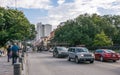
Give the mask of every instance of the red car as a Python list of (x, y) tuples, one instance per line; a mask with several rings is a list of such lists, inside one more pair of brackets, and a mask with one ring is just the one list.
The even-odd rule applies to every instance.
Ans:
[(115, 62), (120, 59), (120, 54), (115, 52), (115, 51), (108, 49), (97, 49), (95, 52), (95, 59), (98, 60), (102, 61), (113, 60), (111, 61)]

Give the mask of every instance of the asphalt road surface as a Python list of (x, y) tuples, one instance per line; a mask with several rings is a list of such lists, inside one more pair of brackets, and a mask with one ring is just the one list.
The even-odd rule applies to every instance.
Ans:
[(120, 61), (114, 62), (116, 63), (110, 62), (105, 62), (95, 61), (93, 64), (85, 63), (76, 64), (74, 61), (70, 62), (71, 61), (67, 61), (67, 58), (54, 58), (52, 57), (52, 53), (46, 52), (43, 52), (39, 53), (29, 53), (28, 56), (28, 66), (29, 64), (28, 69), (29, 75), (120, 75)]

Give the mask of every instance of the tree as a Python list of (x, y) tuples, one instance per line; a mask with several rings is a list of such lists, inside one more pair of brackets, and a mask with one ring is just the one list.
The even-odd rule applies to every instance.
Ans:
[[(59, 42), (66, 42), (71, 44), (72, 45), (76, 45), (83, 44), (87, 46), (92, 46), (94, 42), (93, 43), (95, 36), (103, 31), (106, 35), (107, 37), (112, 39), (112, 41), (116, 43), (115, 40), (116, 42), (115, 38), (118, 38), (118, 34), (119, 30), (116, 26), (116, 25), (114, 26), (111, 21), (113, 20), (109, 19), (112, 17), (99, 16), (101, 15), (93, 14), (92, 15), (86, 14), (82, 14), (84, 15), (80, 15), (76, 18), (72, 20), (69, 20), (64, 23), (64, 26), (62, 26), (55, 31), (55, 36), (53, 40), (56, 42), (56, 41)], [(118, 22), (119, 24), (119, 20), (117, 20)]]
[(22, 11), (12, 9), (8, 8), (5, 9), (5, 8), (0, 7), (0, 46), (6, 45), (4, 44), (8, 41), (15, 40), (27, 40), (31, 38), (32, 37), (33, 39), (35, 35), (35, 31), (34, 27), (35, 28), (33, 24), (30, 24), (30, 23), (23, 13)]
[(36, 33), (37, 33), (35, 30), (35, 25), (34, 24), (30, 24), (30, 34), (28, 39), (31, 40), (32, 40), (36, 37)]
[(111, 39), (109, 37), (108, 39), (108, 35), (107, 37), (103, 31), (99, 34), (96, 34), (94, 41), (93, 46), (109, 46), (113, 44)]

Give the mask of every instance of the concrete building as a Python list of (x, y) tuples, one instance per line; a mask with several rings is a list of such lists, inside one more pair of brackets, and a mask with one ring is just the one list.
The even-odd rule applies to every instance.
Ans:
[(41, 42), (44, 37), (48, 37), (50, 34), (52, 30), (52, 25), (48, 24), (46, 24), (38, 23), (36, 29), (37, 33), (36, 40), (37, 43)]
[(52, 30), (52, 25), (48, 24), (47, 24), (45, 25), (44, 26), (44, 36), (42, 37), (46, 37), (49, 36)]

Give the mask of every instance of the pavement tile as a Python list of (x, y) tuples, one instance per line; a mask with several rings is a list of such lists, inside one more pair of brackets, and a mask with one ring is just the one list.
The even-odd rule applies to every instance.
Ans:
[(0, 57), (0, 75), (13, 75), (13, 66), (10, 60), (10, 62), (7, 62), (7, 56), (4, 56)]

